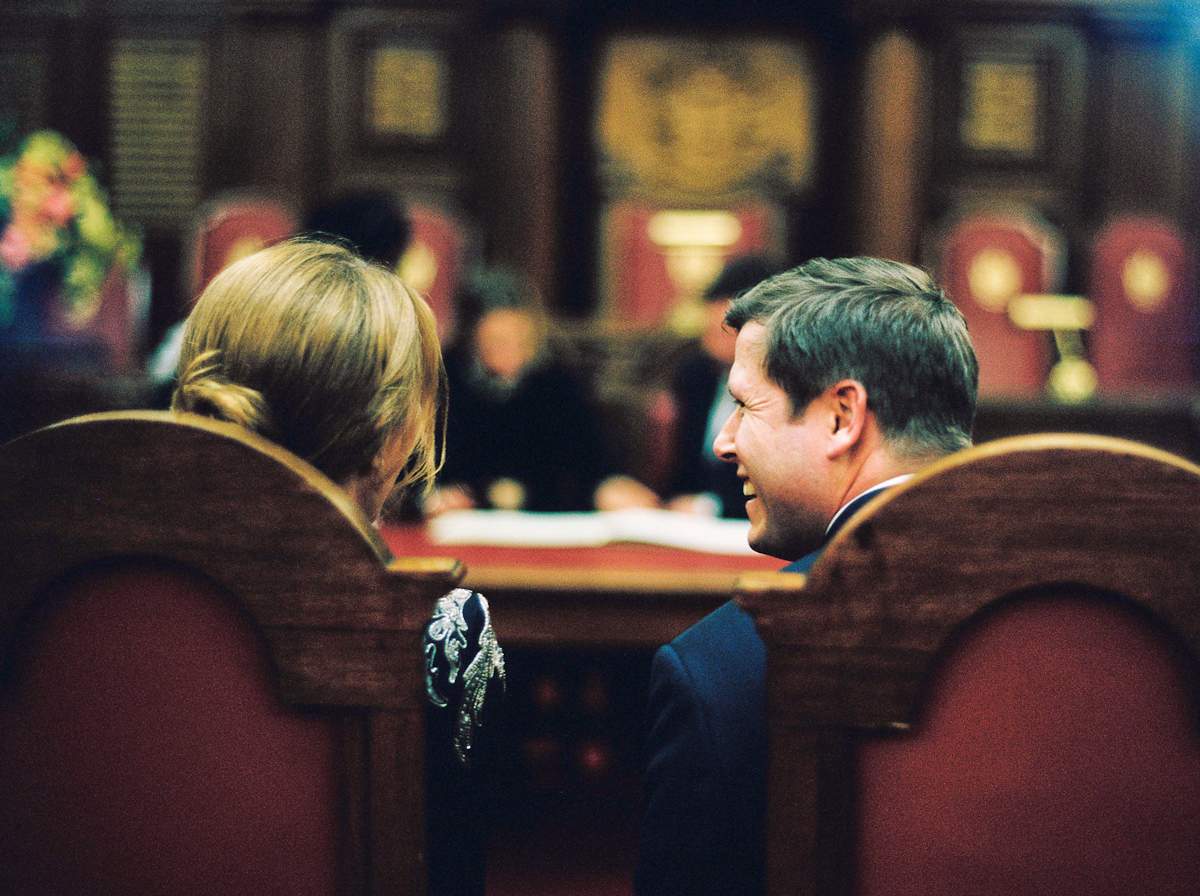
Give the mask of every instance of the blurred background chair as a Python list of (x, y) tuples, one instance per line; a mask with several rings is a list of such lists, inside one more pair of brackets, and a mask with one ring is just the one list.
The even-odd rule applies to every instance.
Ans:
[(1194, 391), (1198, 375), (1200, 332), (1194, 306), (1195, 295), (1194, 250), (1180, 229), (1162, 215), (1120, 215), (1107, 222), (1093, 239), (1089, 261), (1089, 296), (1096, 309), (1096, 322), (1090, 334), (1090, 349), (1101, 390), (1114, 394), (1186, 394)]
[(455, 337), (458, 324), (458, 311), (456, 299), (465, 276), (479, 261), (479, 239), (467, 217), (445, 203), (430, 199), (415, 199), (408, 204), (407, 209), (412, 229), (411, 240), (399, 263), (397, 273), (426, 299), (434, 312), (443, 344), (447, 344)]
[(294, 236), (301, 230), (301, 220), (291, 203), (262, 192), (251, 190), (236, 190), (218, 195), (199, 208), (191, 221), (184, 247), (183, 306), (147, 358), (145, 370), (156, 391), (149, 405), (156, 408), (168, 408), (187, 317), (195, 302), (212, 279), (229, 265), (262, 249)]
[(930, 234), (924, 251), (930, 268), (966, 318), (980, 363), (979, 393), (982, 398), (1034, 397), (1043, 394), (1054, 357), (1054, 345), (1047, 333), (1021, 328), (1009, 316), (1011, 301), (1023, 295), (1056, 293), (1062, 286), (1066, 262), (1065, 242), (1057, 229), (1031, 208), (1017, 204), (975, 206), (952, 213)]
[(128, 412), (80, 418), (27, 435), (0, 448), (0, 889), (12, 893), (212, 894), (316, 893), (424, 894), (424, 700), (420, 633), (435, 602), (462, 572), (454, 560), (396, 560), (346, 495), (309, 465), (237, 426), (163, 412)]
[(216, 274), (237, 260), (299, 233), (301, 223), (295, 208), (287, 201), (258, 191), (238, 190), (216, 196), (199, 209), (192, 223), (185, 255), (188, 267), (187, 301), (193, 302)]
[(1200, 893), (1200, 741), (1197, 730), (1197, 660), (1200, 650), (1200, 468), (1154, 449), (1102, 437), (1045, 435), (1000, 440), (951, 457), (869, 505), (834, 540), (801, 588), (796, 575), (766, 574), (742, 580), (738, 599), (754, 617), (768, 649), (769, 794), (769, 893), (1088, 894)]

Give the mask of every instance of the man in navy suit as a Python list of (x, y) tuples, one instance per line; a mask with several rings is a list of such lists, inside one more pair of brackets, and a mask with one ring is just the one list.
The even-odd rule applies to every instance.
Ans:
[[(731, 304), (725, 322), (738, 333), (728, 387), (736, 407), (714, 442), (714, 453), (737, 468), (751, 525), (748, 541), (754, 550), (789, 561), (784, 571), (807, 571), (832, 533), (873, 496), (938, 458), (970, 445), (979, 370), (962, 315), (927, 273), (905, 264), (869, 258), (812, 261), (767, 280)], [(655, 653), (649, 692), (650, 726), (641, 847), (635, 881), (637, 896), (762, 894), (764, 885), (766, 774), (765, 649), (748, 615), (730, 601)]]

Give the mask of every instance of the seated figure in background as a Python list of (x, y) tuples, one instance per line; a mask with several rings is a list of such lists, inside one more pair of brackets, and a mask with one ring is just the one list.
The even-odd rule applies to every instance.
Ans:
[(328, 235), (346, 243), (364, 258), (395, 272), (411, 238), (411, 223), (403, 203), (390, 191), (379, 189), (365, 189), (348, 192), (315, 208), (308, 217), (304, 230), (318, 239)]
[(657, 506), (658, 500), (652, 490), (617, 469), (586, 386), (553, 352), (549, 319), (532, 282), (501, 269), (478, 272), (460, 293), (458, 339), (446, 352), (449, 393), (446, 460), (424, 511), (429, 515), (460, 509), (482, 508), (552, 512), (603, 510)]
[(671, 381), (671, 393), (677, 413), (672, 459), (672, 474), (667, 491), (666, 508), (671, 510), (745, 519), (745, 500), (736, 468), (723, 462), (713, 454), (711, 447), (717, 433), (734, 408), (727, 386), (737, 334), (725, 324), (725, 316), (731, 301), (778, 271), (768, 260), (759, 256), (749, 255), (731, 259), (704, 293), (706, 304), (705, 326), (698, 342), (686, 352), (677, 365)]
[[(395, 275), (339, 246), (303, 239), (280, 243), (232, 264), (213, 279), (187, 317), (172, 408), (239, 424), (285, 447), (339, 483), (368, 518), (375, 520), (392, 488), (428, 485), (437, 470), (439, 406), (444, 396), (444, 374), (434, 317), (428, 306)], [(460, 588), (440, 600), (426, 629), (427, 684), (430, 700), (427, 748), (430, 894), (483, 894), (487, 834), (487, 802), (482, 789), (484, 734), (504, 686), (503, 657), (490, 624), (487, 602), (479, 595)]]

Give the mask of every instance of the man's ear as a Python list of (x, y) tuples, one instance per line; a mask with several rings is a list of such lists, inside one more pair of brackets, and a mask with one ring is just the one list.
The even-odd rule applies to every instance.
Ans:
[(828, 459), (832, 460), (853, 448), (862, 440), (868, 421), (868, 402), (866, 387), (858, 381), (847, 379), (836, 383), (827, 390), (825, 395), (830, 413), (829, 434), (826, 451)]

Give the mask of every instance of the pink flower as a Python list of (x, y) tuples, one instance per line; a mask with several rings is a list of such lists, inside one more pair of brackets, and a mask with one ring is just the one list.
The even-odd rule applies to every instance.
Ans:
[(61, 165), (61, 169), (64, 176), (68, 182), (72, 183), (85, 173), (87, 165), (85, 159), (78, 151), (74, 151), (65, 158)]
[(33, 258), (32, 247), (25, 233), (16, 227), (10, 225), (6, 227), (2, 237), (0, 237), (0, 261), (11, 270), (19, 270), (29, 263)]
[(51, 188), (42, 205), (42, 217), (60, 228), (65, 227), (75, 215), (75, 202), (69, 191), (65, 187), (57, 185)]

